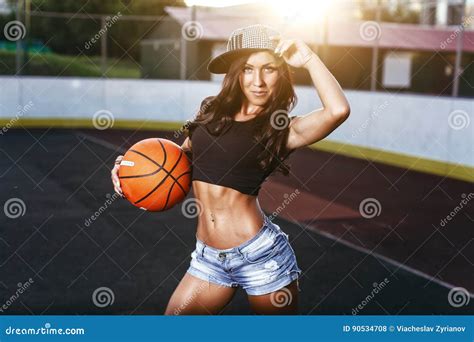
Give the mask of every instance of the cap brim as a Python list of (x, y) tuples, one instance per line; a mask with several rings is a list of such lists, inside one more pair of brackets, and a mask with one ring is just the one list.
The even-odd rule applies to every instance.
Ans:
[(273, 50), (264, 48), (242, 48), (240, 49), (226, 52), (216, 57), (211, 60), (207, 67), (208, 71), (215, 74), (223, 74), (227, 73), (232, 63), (241, 56), (255, 52), (264, 51), (269, 51), (273, 52)]

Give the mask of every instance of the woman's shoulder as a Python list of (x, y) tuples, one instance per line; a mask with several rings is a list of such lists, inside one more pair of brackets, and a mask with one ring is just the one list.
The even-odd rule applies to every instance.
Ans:
[(184, 126), (184, 130), (187, 136), (191, 138), (194, 132), (199, 125), (199, 123), (194, 120), (187, 120)]

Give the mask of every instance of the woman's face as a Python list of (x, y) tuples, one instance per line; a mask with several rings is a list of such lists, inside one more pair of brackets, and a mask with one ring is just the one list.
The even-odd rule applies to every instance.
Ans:
[(249, 104), (255, 106), (262, 106), (266, 104), (270, 97), (276, 90), (279, 74), (278, 66), (279, 61), (271, 52), (263, 51), (251, 54), (245, 64), (240, 74), (239, 79), (241, 88)]

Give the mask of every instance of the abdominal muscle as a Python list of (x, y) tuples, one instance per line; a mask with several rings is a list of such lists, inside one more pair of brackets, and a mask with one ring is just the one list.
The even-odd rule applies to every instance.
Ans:
[(264, 222), (261, 209), (256, 196), (252, 196), (241, 193), (234, 189), (222, 186), (195, 180), (192, 184), (194, 194), (199, 203), (200, 214), (198, 217), (198, 223), (196, 237), (207, 245), (219, 249), (226, 249), (235, 247), (247, 241), (257, 234)]

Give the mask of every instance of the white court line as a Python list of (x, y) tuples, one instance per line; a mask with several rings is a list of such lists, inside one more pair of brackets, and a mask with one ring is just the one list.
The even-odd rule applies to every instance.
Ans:
[[(401, 263), (391, 258), (387, 257), (363, 247), (357, 245), (345, 240), (341, 239), (330, 233), (318, 230), (312, 227), (306, 226), (309, 230), (328, 239), (333, 240), (346, 246), (356, 250), (365, 254), (371, 255), (388, 263), (404, 270), (412, 273), (422, 278), (424, 278), (441, 286), (451, 289), (460, 286), (457, 286), (439, 279), (421, 271)], [(474, 298), (474, 294), (466, 289), (469, 294), (471, 298)]]
[(94, 136), (82, 133), (75, 133), (76, 135), (95, 143), (107, 148), (114, 150), (116, 152), (125, 153), (128, 149), (119, 146), (108, 142), (99, 138), (94, 137)]
[[(401, 263), (391, 258), (387, 257), (363, 247), (357, 245), (345, 240), (341, 239), (330, 233), (324, 232), (311, 227), (305, 226), (309, 230), (328, 239), (335, 241), (355, 250), (382, 260), (392, 265), (430, 281), (448, 289), (459, 287), (452, 284), (441, 280), (428, 274)], [(83, 138), (107, 148), (124, 153), (128, 150), (121, 147), (90, 135), (82, 133), (76, 133), (76, 135), (83, 137)], [(474, 298), (474, 294), (466, 289), (472, 299)]]

